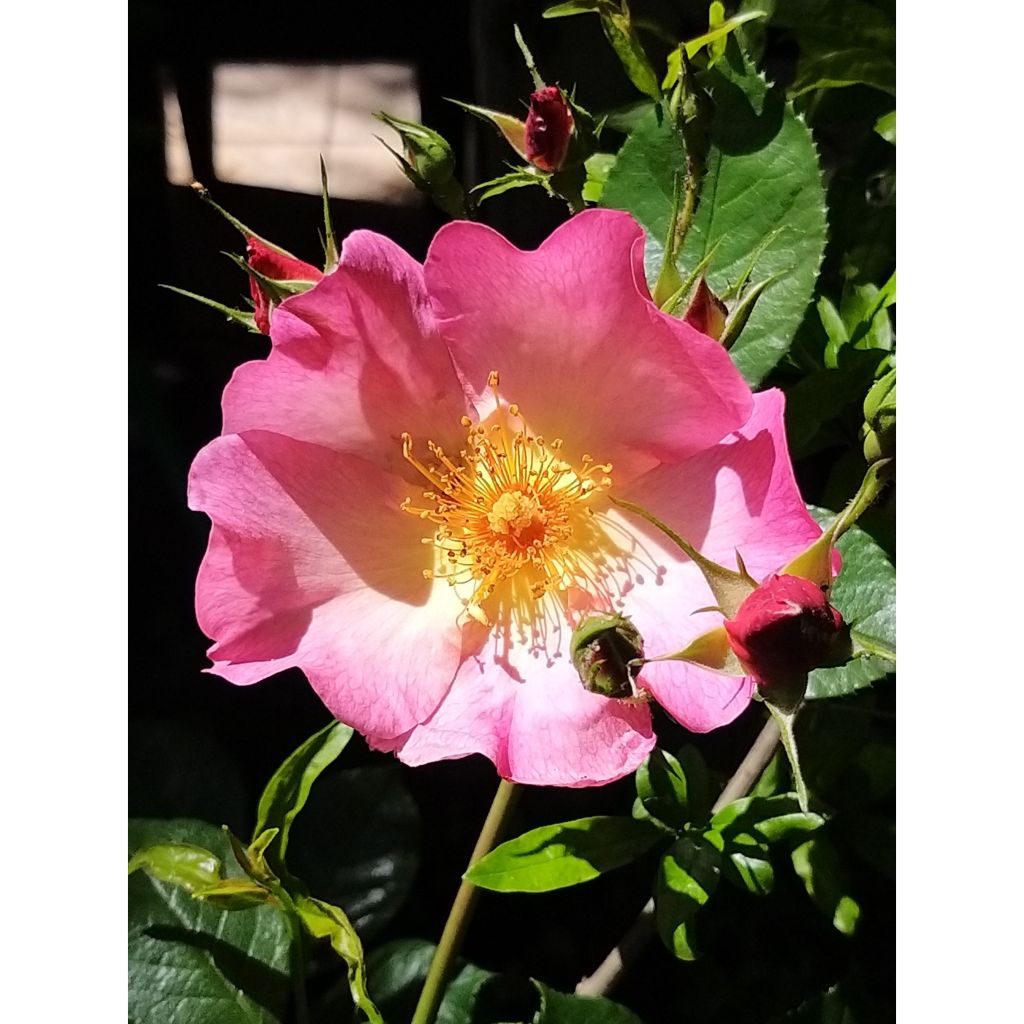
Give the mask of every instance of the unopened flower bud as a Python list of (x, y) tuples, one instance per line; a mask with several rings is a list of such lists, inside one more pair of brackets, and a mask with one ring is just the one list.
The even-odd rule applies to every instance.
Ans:
[(721, 339), (725, 327), (728, 310), (724, 302), (713, 293), (707, 283), (706, 278), (702, 275), (699, 281), (683, 317), (684, 322), (717, 341)]
[(849, 632), (840, 614), (829, 602), (822, 588), (812, 581), (796, 576), (772, 574), (744, 600), (733, 618), (724, 623), (731, 647), (757, 684), (763, 697), (782, 706), (795, 705), (803, 698), (808, 673), (815, 668), (844, 663), (850, 655)]
[[(324, 276), (319, 269), (298, 259), (271, 248), (255, 237), (248, 237), (246, 254), (249, 267), (259, 275), (271, 281), (316, 283)], [(270, 295), (260, 284), (256, 277), (250, 276), (250, 292), (254, 307), (254, 317), (256, 325), (263, 334), (270, 334), (270, 310), (279, 299), (280, 295)]]
[(546, 86), (532, 93), (530, 99), (530, 108), (525, 124), (525, 137), (526, 157), (533, 165), (546, 172), (557, 172), (565, 161), (572, 135), (574, 122), (573, 115), (560, 88), (556, 86)]
[(864, 455), (869, 464), (895, 455), (896, 433), (896, 371), (894, 367), (873, 385), (866, 396), (863, 408), (865, 423)]
[(570, 642), (571, 658), (585, 689), (612, 698), (627, 698), (635, 696), (634, 682), (640, 668), (637, 660), (644, 657), (642, 636), (627, 617), (613, 613), (599, 613), (587, 617), (574, 631)]

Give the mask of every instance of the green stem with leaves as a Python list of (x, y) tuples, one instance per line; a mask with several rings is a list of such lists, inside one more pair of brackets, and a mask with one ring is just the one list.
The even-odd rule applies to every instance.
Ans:
[[(463, 879), (455, 898), (428, 972), (411, 1024), (433, 1024), (443, 996), (444, 988), (453, 967), (469, 924), (479, 891), (475, 885)], [(519, 792), (515, 784), (503, 779), (499, 786), (468, 863), (467, 870), (493, 848), (505, 825)]]
[[(655, 904), (652, 897), (645, 905), (631, 927), (595, 971), (576, 985), (575, 993), (580, 996), (600, 997), (606, 995), (640, 954), (655, 931)], [(712, 808), (712, 815), (733, 801), (745, 795), (756, 781), (774, 754), (780, 739), (780, 728), (773, 716), (767, 721), (742, 761), (719, 795)]]

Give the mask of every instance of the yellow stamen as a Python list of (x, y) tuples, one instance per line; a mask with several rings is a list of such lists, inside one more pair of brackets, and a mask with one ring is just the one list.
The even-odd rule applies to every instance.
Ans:
[(593, 496), (611, 486), (610, 465), (598, 463), (586, 454), (575, 467), (561, 457), (562, 439), (549, 441), (529, 433), (518, 405), (503, 406), (498, 392), (499, 376), (494, 370), (487, 379), (497, 407), (487, 424), (475, 424), (466, 416), (460, 420), (466, 432), (465, 447), (454, 457), (429, 440), (426, 446), (433, 460), (429, 464), (414, 456), (412, 437), (402, 434), (403, 456), (430, 485), (423, 493), (425, 507), (417, 507), (407, 498), (401, 508), (437, 525), (433, 536), (424, 540), (435, 548), (435, 566), (424, 575), (445, 579), (453, 586), (467, 586), (464, 602), (468, 615), (487, 625), (493, 616), (526, 629), (540, 646), (552, 625), (549, 613), (531, 606), (551, 592), (557, 596), (578, 587), (609, 605), (607, 558), (620, 550), (599, 526), (589, 505)]

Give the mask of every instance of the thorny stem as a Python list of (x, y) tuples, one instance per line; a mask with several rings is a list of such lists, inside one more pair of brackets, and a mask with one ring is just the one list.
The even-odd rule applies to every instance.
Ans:
[[(445, 984), (458, 954), (474, 908), (479, 891), (475, 885), (463, 879), (458, 890), (428, 972), (411, 1024), (433, 1024), (443, 995)], [(489, 852), (499, 836), (520, 790), (511, 782), (503, 779), (499, 786), (468, 863), (467, 869)]]
[[(654, 932), (655, 903), (652, 898), (645, 905), (634, 923), (595, 971), (576, 985), (575, 993), (581, 996), (602, 996), (608, 993), (638, 956)], [(712, 815), (731, 802), (746, 794), (770, 760), (780, 740), (780, 729), (774, 718), (769, 718), (743, 760), (719, 795), (712, 808)]]

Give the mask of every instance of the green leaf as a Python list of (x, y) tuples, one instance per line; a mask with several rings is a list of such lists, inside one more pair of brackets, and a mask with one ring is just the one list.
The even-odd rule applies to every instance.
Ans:
[(757, 856), (758, 847), (752, 844), (748, 850), (743, 849), (743, 844), (736, 843), (728, 852), (728, 860), (729, 876), (735, 878), (750, 892), (755, 895), (765, 895), (772, 891), (774, 884), (774, 871), (768, 856)]
[(577, 996), (561, 993), (549, 988), (540, 981), (532, 980), (540, 995), (541, 1005), (534, 1019), (534, 1024), (642, 1024), (639, 1018), (630, 1010), (608, 999)]
[(575, 885), (591, 880), (604, 872), (631, 862), (651, 848), (665, 834), (650, 823), (623, 817), (597, 816), (540, 827), (498, 846), (469, 869), (464, 877), (481, 888), (506, 892), (543, 892)]
[[(369, 988), (382, 1015), (391, 1024), (410, 1019), (414, 1010), (436, 948), (434, 944), (422, 939), (397, 939), (375, 950), (367, 957), (367, 975)], [(436, 1018), (436, 1024), (469, 1024), (476, 1019), (477, 1005), (488, 982), (498, 977), (495, 973), (459, 959), (451, 980), (447, 984)]]
[(293, 901), (303, 927), (315, 938), (328, 940), (335, 953), (347, 964), (349, 987), (354, 1004), (361, 1010), (371, 1024), (385, 1024), (382, 1017), (368, 994), (362, 945), (350, 921), (339, 908), (317, 899), (298, 894)]
[(707, 901), (717, 886), (720, 875), (720, 854), (706, 842), (683, 837), (674, 844), (660, 862), (655, 889), (655, 917), (657, 930), (667, 948), (680, 960), (695, 960), (697, 955), (694, 933), (694, 920), (698, 911)]
[(567, 2), (556, 4), (543, 10), (542, 18), (551, 19), (565, 17), (595, 11), (604, 6), (608, 6), (608, 0), (567, 0)]
[[(715, 44), (723, 45), (727, 36), (741, 26), (749, 21), (766, 17), (766, 12), (759, 10), (750, 10), (737, 15), (709, 28), (709, 31), (684, 43), (687, 55), (691, 60), (704, 46), (709, 46), (712, 53), (721, 52), (716, 50)], [(672, 58), (678, 51), (669, 56), (670, 72), (672, 67)], [(666, 88), (675, 83), (673, 78), (672, 82), (663, 83)], [(676, 66), (681, 62), (677, 55), (675, 59)], [(678, 65), (675, 72), (678, 78)]]
[(791, 793), (770, 797), (744, 797), (734, 801), (722, 808), (711, 820), (712, 829), (721, 833), (728, 840), (732, 838), (747, 835), (758, 841), (777, 842), (791, 835), (814, 830), (824, 825), (824, 819), (816, 813), (800, 811), (797, 797)]
[(860, 907), (856, 900), (847, 894), (849, 883), (848, 877), (837, 850), (826, 836), (818, 834), (793, 850), (791, 855), (794, 868), (803, 881), (808, 893), (831, 921), (836, 929), (847, 936), (855, 932), (860, 915)]
[(884, 115), (878, 118), (874, 127), (875, 132), (881, 136), (886, 141), (896, 146), (896, 110)]
[(397, 913), (409, 895), (418, 871), (421, 824), (418, 809), (405, 785), (403, 772), (397, 765), (389, 764), (328, 771), (318, 780), (304, 812), (294, 825), (290, 859), (293, 870), (318, 897), (342, 907), (365, 942), (380, 932)]
[(256, 825), (253, 832), (254, 840), (270, 827), (280, 829), (278, 842), (268, 855), (267, 860), (273, 870), (286, 882), (294, 881), (285, 869), (285, 859), (292, 823), (307, 801), (311, 788), (321, 772), (339, 756), (351, 738), (354, 730), (339, 722), (332, 722), (300, 745), (282, 764), (267, 783), (259, 801)]
[(661, 96), (659, 78), (652, 67), (625, 6), (619, 12), (610, 5), (598, 10), (604, 34), (618, 57), (629, 79), (639, 91), (657, 101)]
[[(129, 879), (128, 951), (129, 967), (128, 1018), (148, 1024), (274, 1024), (285, 1020), (290, 991), (290, 934), (285, 915), (277, 908), (268, 906), (228, 913), (193, 899), (185, 889), (136, 872)], [(206, 849), (220, 861), (228, 878), (242, 878), (223, 831), (203, 822), (184, 819), (170, 820), (134, 819), (129, 822), (129, 854), (154, 846), (185, 845)]]
[[(830, 600), (851, 626), (855, 649), (864, 652), (842, 667), (817, 669), (810, 674), (806, 698), (810, 700), (844, 695), (871, 684), (895, 670), (896, 632), (895, 618), (896, 600), (896, 571), (884, 552), (865, 532), (854, 526), (846, 532), (836, 545), (843, 558), (843, 567), (834, 584)], [(824, 526), (834, 518), (834, 513), (809, 505), (810, 513)]]
[(812, 371), (787, 392), (786, 415), (787, 436), (793, 459), (803, 458), (827, 445), (823, 428), (851, 405), (860, 405), (873, 382), (881, 362), (888, 357), (876, 351), (863, 351), (840, 345), (837, 352), (835, 368)]
[(707, 768), (699, 752), (693, 746), (686, 746), (680, 752), (678, 759), (657, 747), (636, 772), (637, 793), (646, 811), (654, 818), (675, 829), (682, 829), (688, 822), (705, 820), (710, 808), (710, 780)]
[(896, 96), (896, 69), (894, 56), (869, 49), (852, 47), (816, 55), (800, 63), (798, 77), (791, 88), (791, 94), (794, 98), (814, 90), (840, 88), (858, 85), (866, 85)]
[(799, 44), (800, 54), (793, 91), (797, 94), (820, 88), (838, 88), (861, 84), (895, 95), (895, 29), (894, 6), (883, 7), (860, 0), (788, 0), (777, 5), (773, 18), (773, 25), (787, 28)]
[[(729, 353), (752, 386), (760, 382), (786, 352), (810, 302), (824, 249), (826, 229), (824, 195), (816, 153), (809, 130), (786, 101), (746, 64), (734, 43), (725, 56), (713, 69), (697, 74), (699, 85), (711, 94), (715, 107), (707, 169), (695, 218), (683, 245), (679, 263), (685, 273), (714, 251), (707, 270), (708, 284), (718, 295), (728, 292), (744, 276), (757, 280), (778, 279), (761, 295), (739, 339)], [(647, 265), (649, 280), (656, 278), (671, 214), (674, 173), (685, 166), (683, 146), (668, 117), (652, 114), (643, 119), (625, 143), (604, 187), (602, 205), (631, 212), (648, 232)]]
[(221, 861), (207, 849), (186, 844), (158, 844), (141, 849), (130, 858), (128, 865), (128, 875), (140, 869), (144, 870), (150, 877), (176, 885), (191, 893), (209, 886), (221, 880)]

